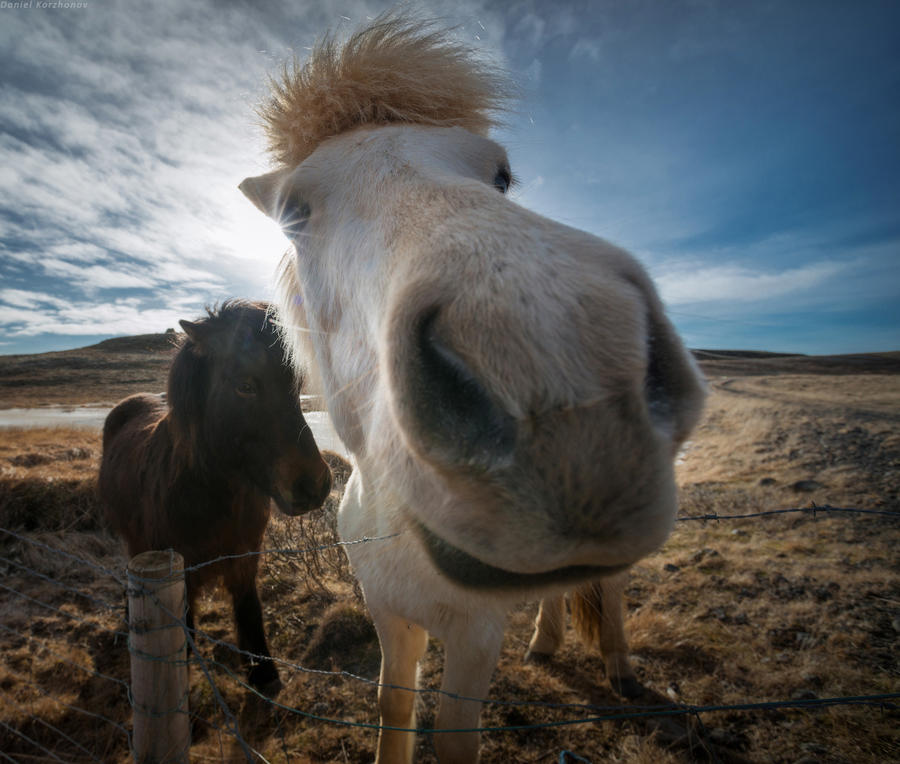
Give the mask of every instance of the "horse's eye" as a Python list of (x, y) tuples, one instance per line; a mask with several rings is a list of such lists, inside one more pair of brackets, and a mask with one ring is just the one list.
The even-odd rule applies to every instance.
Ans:
[(240, 397), (251, 397), (257, 395), (257, 387), (252, 380), (247, 380), (237, 386), (236, 391)]
[(293, 239), (298, 237), (305, 227), (311, 215), (311, 209), (309, 204), (305, 201), (299, 198), (296, 193), (291, 193), (290, 197), (286, 200), (278, 221), (283, 231), (288, 238)]
[(510, 170), (505, 167), (500, 167), (493, 181), (494, 188), (505, 194), (508, 190), (512, 183), (512, 178)]

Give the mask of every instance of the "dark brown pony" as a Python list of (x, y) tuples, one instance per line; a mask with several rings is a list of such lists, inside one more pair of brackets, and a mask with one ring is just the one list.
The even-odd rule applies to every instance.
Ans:
[[(122, 400), (105, 420), (99, 494), (108, 525), (126, 541), (130, 556), (149, 550), (172, 548), (184, 555), (188, 604), (187, 625), (192, 628), (197, 595), (203, 586), (221, 577), (232, 598), (239, 649), (264, 658), (250, 660), (248, 681), (259, 690), (273, 696), (282, 686), (267, 647), (256, 583), (260, 547), (270, 511), (270, 499), (287, 515), (297, 515), (323, 505), (333, 482), (300, 409), (297, 383), (286, 360), (267, 304), (231, 300), (197, 322), (180, 321), (187, 336), (171, 364), (166, 398), (142, 393)], [(242, 555), (189, 569), (225, 555)]]

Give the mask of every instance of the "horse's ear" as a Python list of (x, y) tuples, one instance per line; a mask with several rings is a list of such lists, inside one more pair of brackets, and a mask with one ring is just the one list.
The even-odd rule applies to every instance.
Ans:
[(208, 328), (206, 324), (202, 322), (194, 322), (183, 320), (178, 321), (190, 340), (191, 340), (197, 345), (202, 345), (207, 338), (209, 334)]
[(280, 169), (263, 175), (247, 178), (239, 184), (239, 188), (254, 205), (266, 215), (276, 220), (280, 219), (279, 201), (280, 193), (285, 180), (289, 173), (290, 169)]

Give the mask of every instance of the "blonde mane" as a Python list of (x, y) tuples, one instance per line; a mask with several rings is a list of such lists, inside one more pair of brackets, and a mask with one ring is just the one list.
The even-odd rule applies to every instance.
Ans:
[(258, 110), (268, 141), (269, 154), (282, 166), (296, 166), (309, 156), (322, 141), (359, 126), (403, 123), (448, 127), (458, 126), (482, 136), (498, 123), (495, 116), (514, 93), (509, 80), (498, 68), (480, 59), (472, 49), (452, 39), (447, 30), (435, 30), (431, 23), (387, 13), (339, 47), (332, 35), (321, 39), (303, 65), (296, 60), (284, 66), (280, 80), (270, 79), (270, 97)]

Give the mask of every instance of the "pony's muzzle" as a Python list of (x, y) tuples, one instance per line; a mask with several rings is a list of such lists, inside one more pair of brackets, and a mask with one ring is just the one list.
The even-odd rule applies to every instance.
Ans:
[(304, 476), (294, 482), (291, 493), (291, 505), (296, 514), (307, 512), (322, 506), (330, 493), (332, 486), (332, 475), (330, 470), (323, 462), (323, 469), (316, 477)]
[(280, 511), (289, 516), (297, 516), (321, 507), (331, 492), (332, 486), (332, 474), (326, 462), (322, 460), (312, 469), (308, 464), (299, 469), (294, 469), (291, 476), (286, 476), (279, 487), (273, 492), (273, 498)]

